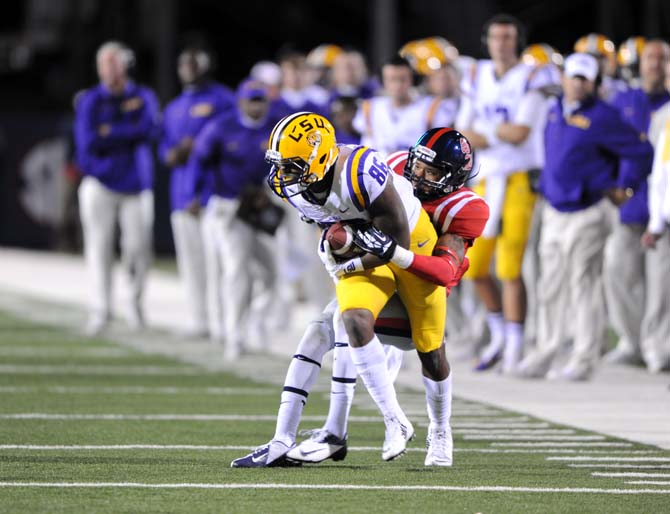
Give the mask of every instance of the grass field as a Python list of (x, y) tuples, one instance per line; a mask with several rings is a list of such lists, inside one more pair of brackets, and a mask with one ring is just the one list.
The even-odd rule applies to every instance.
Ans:
[[(454, 400), (455, 465), (448, 470), (423, 467), (426, 416), (422, 391), (402, 390), (399, 398), (417, 427), (417, 438), (404, 458), (387, 464), (380, 459), (383, 424), (360, 385), (350, 427), (350, 451), (345, 461), (300, 468), (248, 470), (229, 468), (229, 462), (272, 436), (280, 388), (275, 384), (250, 381), (231, 374), (209, 372), (194, 365), (145, 354), (106, 341), (85, 339), (63, 329), (29, 323), (0, 313), (0, 513), (240, 512), (341, 513), (403, 512), (524, 513), (661, 513), (670, 511), (670, 452), (553, 424), (487, 405)], [(319, 427), (328, 406), (324, 389), (311, 395), (301, 428)], [(277, 358), (277, 366), (284, 369), (286, 361)]]

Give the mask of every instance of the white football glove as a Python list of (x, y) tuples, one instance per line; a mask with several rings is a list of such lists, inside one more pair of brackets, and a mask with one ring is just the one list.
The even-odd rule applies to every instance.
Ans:
[(361, 259), (362, 258), (358, 257), (342, 262), (337, 262), (332, 253), (329, 243), (324, 239), (322, 239), (318, 248), (318, 254), (327, 272), (328, 272), (335, 282), (344, 275), (364, 270)]

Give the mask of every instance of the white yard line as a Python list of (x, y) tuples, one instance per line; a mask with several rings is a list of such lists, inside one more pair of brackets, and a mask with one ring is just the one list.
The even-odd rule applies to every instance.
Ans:
[(457, 434), (501, 436), (506, 435), (560, 435), (575, 434), (575, 430), (569, 429), (464, 429), (452, 427)]
[(534, 441), (601, 441), (607, 438), (601, 435), (570, 435), (562, 436), (558, 435), (554, 436), (514, 435), (467, 435), (463, 437), (466, 440), (476, 440), (480, 441), (493, 440), (511, 440)]
[(212, 374), (208, 371), (200, 368), (194, 368), (170, 366), (116, 366), (92, 365), (88, 366), (84, 365), (65, 365), (61, 366), (53, 365), (0, 365), (0, 373), (11, 374), (52, 374), (85, 375), (189, 375), (194, 376)]
[[(191, 445), (187, 444), (175, 445), (145, 444), (92, 445), (41, 445), (19, 444), (5, 444), (0, 446), (0, 450), (60, 451), (120, 450), (164, 450), (168, 451), (177, 450), (212, 451), (246, 451), (253, 450), (255, 446), (233, 445)], [(602, 452), (604, 450), (573, 450), (551, 449), (507, 449), (485, 448), (457, 448), (453, 451), (465, 453), (483, 453), (532, 454), (565, 453), (573, 452), (588, 453)], [(350, 446), (347, 450), (356, 452), (379, 451), (381, 447), (361, 446)], [(636, 454), (651, 451), (643, 450), (635, 451), (627, 450), (619, 450), (621, 453)], [(415, 452), (425, 452), (425, 449), (420, 447), (416, 448), (409, 447), (406, 451)], [(607, 450), (608, 454), (614, 450)]]
[(485, 421), (473, 422), (455, 421), (451, 423), (452, 428), (470, 428), (493, 429), (536, 429), (549, 428), (550, 424), (546, 422), (534, 423), (513, 423), (483, 422)]
[(172, 395), (184, 395), (188, 394), (197, 395), (270, 395), (274, 394), (279, 395), (281, 388), (277, 388), (211, 387), (192, 388), (184, 387), (153, 387), (131, 386), (105, 387), (67, 386), (56, 386), (38, 387), (28, 386), (22, 387), (0, 386), (0, 393), (11, 394), (45, 393), (60, 394), (149, 394)]
[(73, 349), (37, 347), (32, 346), (6, 347), (0, 346), (0, 356), (8, 356), (12, 357), (23, 356), (46, 357), (122, 357), (126, 356), (137, 355), (137, 353), (125, 348), (77, 348)]
[(623, 442), (519, 442), (505, 443), (493, 442), (490, 446), (499, 447), (575, 447), (629, 447), (633, 446), (633, 443)]
[(568, 467), (577, 468), (608, 468), (631, 469), (670, 469), (670, 465), (656, 464), (624, 464), (614, 463), (610, 464), (600, 463), (590, 463), (588, 464), (567, 464)]
[(636, 478), (670, 478), (670, 473), (656, 473), (634, 472), (594, 472), (590, 475), (600, 477), (618, 477), (625, 478), (623, 477)]
[(549, 457), (545, 460), (566, 461), (605, 461), (638, 462), (670, 462), (670, 457), (630, 457), (604, 456), (600, 457), (582, 456), (567, 456), (563, 457)]
[(642, 480), (638, 481), (625, 481), (624, 483), (628, 484), (639, 485), (670, 485), (670, 481), (649, 481)]
[(313, 490), (366, 490), (389, 491), (426, 491), (499, 492), (542, 493), (578, 493), (627, 495), (654, 494), (670, 494), (670, 489), (611, 489), (589, 488), (556, 488), (497, 486), (452, 486), (392, 485), (388, 486), (372, 485), (344, 484), (322, 484), (238, 483), (223, 484), (209, 483), (147, 483), (123, 482), (0, 482), (0, 487), (35, 488), (41, 487), (58, 488), (136, 488), (159, 489), (249, 489), (253, 490), (266, 489)]

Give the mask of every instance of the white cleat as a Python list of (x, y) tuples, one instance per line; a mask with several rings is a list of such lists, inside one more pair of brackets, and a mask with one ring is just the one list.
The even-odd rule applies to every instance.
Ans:
[(100, 314), (96, 313), (96, 314), (91, 315), (88, 321), (84, 330), (85, 334), (90, 337), (94, 337), (100, 335), (107, 327), (109, 323), (111, 317), (107, 314)]
[(426, 444), (427, 450), (427, 454), (424, 463), (425, 466), (452, 466), (453, 460), (453, 441), (451, 429), (450, 427), (440, 429), (430, 426), (428, 432)]
[(406, 450), (407, 442), (411, 441), (414, 437), (414, 428), (408, 420), (405, 425), (396, 417), (391, 418), (385, 418), (385, 423), (386, 427), (384, 443), (382, 449), (382, 459), (385, 461), (390, 461), (404, 454)]
[(335, 461), (341, 461), (347, 456), (347, 441), (346, 436), (341, 439), (324, 429), (314, 430), (310, 438), (304, 441), (287, 453), (287, 457), (300, 462), (311, 463), (318, 463), (328, 459)]

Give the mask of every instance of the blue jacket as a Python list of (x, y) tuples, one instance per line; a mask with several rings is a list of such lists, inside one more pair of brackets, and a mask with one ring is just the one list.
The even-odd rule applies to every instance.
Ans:
[[(652, 146), (623, 120), (615, 109), (597, 98), (591, 98), (566, 119), (563, 115), (560, 97), (549, 111), (545, 132), (545, 165), (540, 178), (540, 190), (548, 202), (556, 209), (563, 212), (579, 211), (589, 207), (602, 199), (607, 189), (617, 187), (638, 189), (644, 180), (653, 155)], [(631, 165), (625, 174), (618, 175), (618, 165), (621, 158), (630, 158)]]
[[(224, 198), (236, 198), (249, 185), (264, 187), (268, 166), (265, 162), (265, 153), (270, 133), (278, 119), (274, 116), (269, 115), (262, 121), (252, 126), (249, 122), (241, 118), (239, 110), (219, 116), (207, 123), (196, 139), (191, 159), (198, 161), (198, 168), (213, 173), (215, 194)], [(200, 180), (200, 184), (207, 179), (206, 173)]]
[[(670, 94), (666, 91), (659, 94), (649, 95), (639, 88), (634, 88), (617, 94), (611, 104), (618, 110), (625, 121), (641, 134), (647, 134), (649, 129), (652, 114), (664, 104), (670, 100)], [(629, 224), (639, 224), (646, 225), (649, 217), (648, 202), (647, 181), (644, 180), (632, 198), (620, 206), (620, 218), (622, 223)], [(630, 166), (635, 166), (635, 162), (631, 163), (623, 158), (620, 164), (620, 173), (625, 174)], [(647, 174), (651, 172), (651, 162), (647, 170)]]
[(114, 191), (122, 193), (138, 193), (153, 186), (153, 170), (154, 166), (153, 145), (157, 140), (160, 129), (160, 111), (158, 99), (152, 89), (128, 81), (125, 91), (120, 95), (112, 95), (104, 85), (100, 84), (84, 92), (76, 107), (74, 131), (77, 161), (82, 173), (96, 177), (104, 185)]
[[(218, 115), (232, 111), (235, 107), (235, 95), (231, 89), (218, 83), (209, 83), (197, 88), (187, 88), (166, 106), (164, 113), (163, 128), (159, 154), (161, 161), (165, 163), (168, 151), (178, 144), (181, 140), (188, 137), (195, 140), (196, 136), (207, 123)], [(173, 211), (184, 209), (196, 196), (196, 181), (203, 171), (198, 169), (198, 161), (191, 160), (184, 165), (173, 167), (170, 182), (170, 193), (171, 207)], [(204, 183), (200, 191), (200, 198), (201, 202), (204, 206), (212, 192), (213, 184)]]

